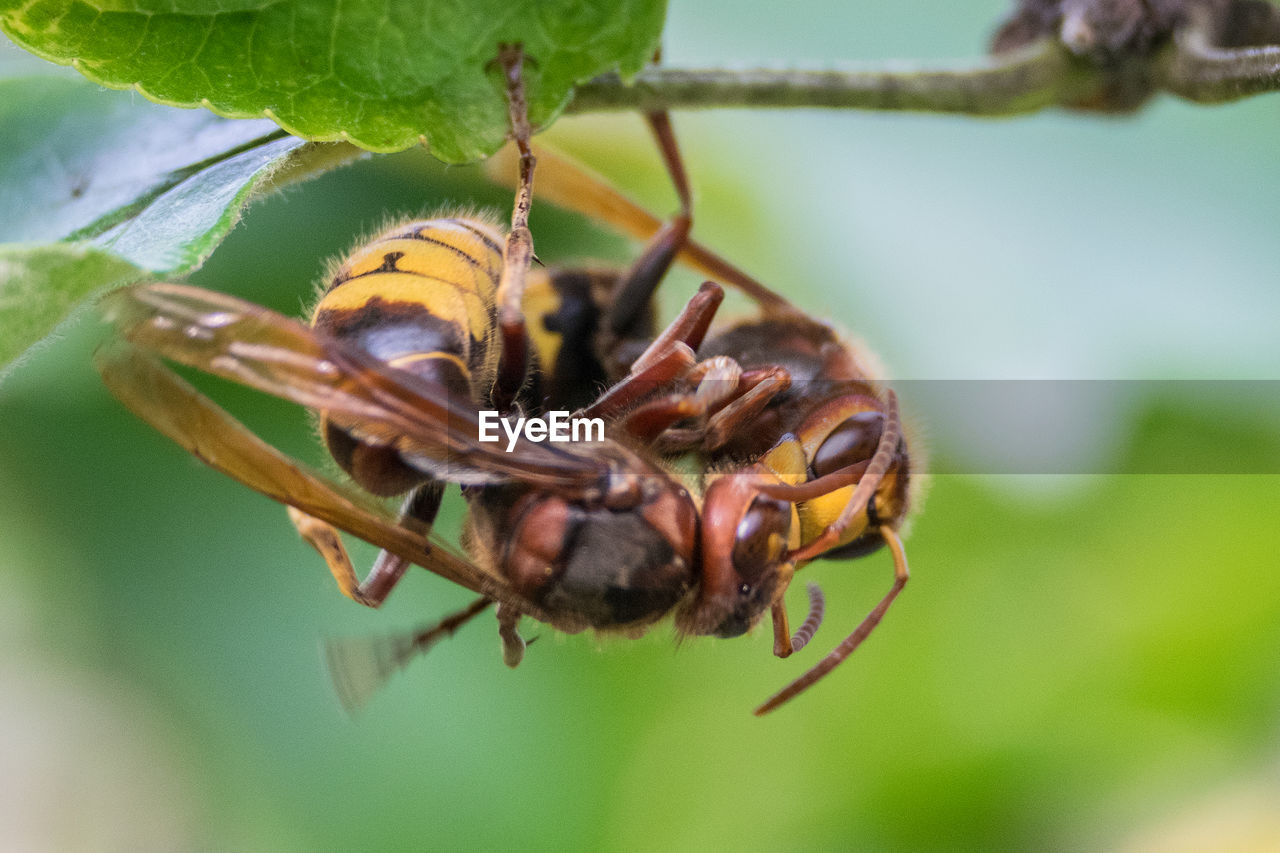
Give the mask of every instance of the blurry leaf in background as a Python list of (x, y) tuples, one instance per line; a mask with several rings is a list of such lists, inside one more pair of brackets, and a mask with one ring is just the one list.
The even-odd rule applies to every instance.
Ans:
[(84, 244), (57, 244), (32, 248), (0, 245), (0, 381), (15, 367), (14, 362), (26, 349), (47, 336), (68, 316), (80, 301), (113, 286), (123, 285), (139, 279), (144, 273), (136, 267), (109, 254)]
[(145, 271), (180, 275), (198, 266), (226, 235), (258, 184), (303, 142), (280, 133), (267, 121), (230, 121), (202, 111), (177, 111), (102, 90), (86, 82), (44, 76), (0, 80), (0, 244), (0, 376), (17, 355), (49, 333), (78, 303), (109, 286), (135, 280)]
[[(0, 783), (0, 822), (5, 828), (5, 845), (14, 850), (152, 849), (157, 850), (195, 849), (201, 841), (194, 816), (201, 808), (197, 776), (181, 762), (176, 724), (160, 720), (144, 698), (90, 670), (71, 668), (47, 654), (0, 662), (0, 749), (5, 755)], [(66, 803), (75, 803), (75, 820), (68, 820)]]
[(53, 0), (36, 4), (5, 0), (0, 3), (0, 29), (36, 55), (74, 67), (90, 79), (113, 88), (135, 88), (156, 102), (180, 106), (204, 106), (221, 115), (244, 118), (269, 117), (291, 133), (317, 141), (348, 141), (377, 152), (401, 150), (423, 142), (442, 160), (463, 163), (490, 154), (506, 139), (507, 119), (501, 92), (486, 72), (500, 42), (523, 43), (529, 63), (530, 116), (535, 125), (549, 125), (568, 100), (573, 84), (613, 69), (631, 75), (651, 58), (664, 22), (665, 0), (480, 0), (421, 3), (409, 0), (346, 4), (333, 0), (242, 1), (233, 11), (211, 0), (128, 8), (112, 3)]
[[(47, 76), (0, 80), (0, 187), (0, 242), (38, 242), (99, 237), (111, 228), (121, 229), (151, 210), (151, 223), (177, 220), (168, 233), (156, 233), (151, 241), (162, 256), (146, 267), (158, 273), (192, 268), (217, 242), (206, 234), (213, 228), (207, 210), (222, 212), (230, 205), (223, 186), (233, 187), (233, 195), (246, 193), (255, 175), (302, 142), (284, 136), (268, 121), (229, 121), (198, 110), (175, 110), (105, 91), (90, 83)], [(130, 258), (126, 249), (115, 253), (141, 264), (149, 250), (139, 245), (139, 258)], [(185, 191), (176, 205), (173, 193), (181, 186)], [(255, 154), (250, 161), (236, 155), (240, 152)], [(229, 223), (223, 221), (220, 235), (225, 233)]]
[(1273, 853), (1280, 848), (1280, 782), (1273, 776), (1235, 782), (1173, 814), (1164, 816), (1152, 825), (1139, 830), (1119, 848), (1120, 853), (1253, 853)]
[[(33, 851), (208, 849), (210, 838), (217, 837), (230, 849), (261, 849), (275, 845), (289, 846), (290, 831), (250, 800), (239, 805), (235, 818), (214, 828), (212, 815), (219, 792), (201, 766), (202, 745), (191, 740), (192, 727), (200, 728), (199, 713), (157, 700), (155, 692), (134, 678), (119, 678), (116, 660), (148, 654), (121, 639), (129, 630), (98, 606), (93, 558), (66, 546), (66, 518), (54, 520), (16, 508), (35, 493), (0, 490), (0, 517), (20, 523), (6, 526), (0, 564), (7, 593), (0, 600), (0, 783), (0, 820), (9, 849)], [(232, 771), (248, 780), (244, 767)], [(128, 666), (141, 665), (138, 656)]]

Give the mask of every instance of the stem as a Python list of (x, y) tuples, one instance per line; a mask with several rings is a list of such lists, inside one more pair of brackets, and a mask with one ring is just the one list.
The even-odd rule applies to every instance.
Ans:
[(1056, 43), (1043, 41), (1019, 50), (954, 69), (929, 69), (818, 71), (754, 70), (732, 71), (652, 68), (640, 72), (629, 86), (616, 75), (606, 75), (580, 86), (568, 109), (572, 113), (631, 109), (646, 112), (672, 109), (743, 107), (839, 108), (955, 112), (991, 116), (1024, 114), (1067, 101), (1092, 85), (1095, 77)]

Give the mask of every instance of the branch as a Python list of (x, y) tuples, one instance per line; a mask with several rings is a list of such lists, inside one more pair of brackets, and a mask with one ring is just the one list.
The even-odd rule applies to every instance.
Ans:
[(580, 86), (567, 111), (578, 113), (595, 111), (688, 109), (749, 107), (754, 108), (831, 108), (928, 111), (993, 116), (1024, 114), (1068, 102), (1097, 85), (1097, 74), (1053, 41), (1041, 41), (1021, 49), (953, 69), (925, 69), (825, 71), (746, 70), (742, 71), (650, 69), (640, 72), (629, 86), (614, 75), (603, 76)]

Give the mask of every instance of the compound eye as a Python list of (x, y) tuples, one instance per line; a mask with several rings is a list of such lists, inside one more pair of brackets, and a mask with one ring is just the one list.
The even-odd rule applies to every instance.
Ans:
[(821, 477), (860, 462), (869, 460), (875, 453), (883, 430), (884, 414), (877, 411), (865, 411), (850, 416), (829, 434), (814, 456), (812, 466), (815, 477)]
[(739, 523), (736, 530), (732, 559), (734, 569), (745, 585), (757, 585), (768, 568), (779, 566), (786, 552), (792, 516), (790, 503), (762, 495), (755, 498)]

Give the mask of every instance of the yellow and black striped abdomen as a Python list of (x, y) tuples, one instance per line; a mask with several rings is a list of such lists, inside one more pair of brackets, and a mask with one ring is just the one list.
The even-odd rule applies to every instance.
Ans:
[(336, 271), (329, 286), (316, 307), (312, 320), (313, 327), (353, 344), (390, 365), (454, 386), (453, 372), (431, 362), (445, 362), (461, 369), (468, 390), (483, 391), (491, 387), (498, 354), (492, 343), (494, 332), (494, 299), (502, 265), (501, 237), (494, 227), (482, 221), (458, 218), (412, 222), (392, 229), (352, 253)]
[[(470, 407), (484, 406), (496, 375), (499, 348), (496, 344), (495, 296), (502, 268), (502, 234), (489, 223), (467, 217), (410, 222), (389, 230), (356, 250), (339, 265), (310, 320), (314, 328), (360, 349), (391, 366), (445, 386), (460, 404)], [(375, 494), (396, 494), (414, 486), (422, 475), (405, 467), (393, 451), (359, 444), (351, 436), (322, 419), (321, 429), (336, 460), (364, 487)]]

